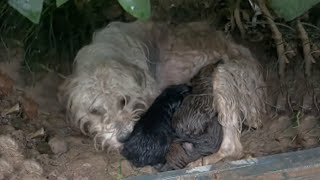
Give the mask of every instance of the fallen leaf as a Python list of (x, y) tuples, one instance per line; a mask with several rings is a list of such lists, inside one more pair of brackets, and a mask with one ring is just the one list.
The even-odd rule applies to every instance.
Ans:
[(31, 139), (38, 137), (44, 136), (45, 134), (44, 128), (42, 126), (42, 128), (38, 130), (34, 133), (30, 134), (29, 137)]
[(20, 108), (19, 104), (17, 102), (17, 104), (11, 107), (12, 108), (5, 109), (1, 112), (1, 116), (3, 117), (7, 116), (7, 115), (15, 112), (19, 112)]

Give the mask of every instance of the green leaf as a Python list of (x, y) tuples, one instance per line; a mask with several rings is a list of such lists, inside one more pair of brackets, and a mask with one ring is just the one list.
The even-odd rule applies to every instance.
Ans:
[(303, 14), (315, 5), (320, 2), (320, 0), (269, 0), (269, 4), (271, 8), (275, 11), (275, 13), (286, 20), (286, 21), (290, 21), (302, 15)]
[(56, 0), (56, 6), (59, 7), (68, 1), (69, 0)]
[(118, 0), (119, 4), (124, 8), (124, 10), (131, 14), (133, 16), (141, 20), (147, 20), (150, 18), (151, 14), (151, 9), (150, 0)]
[(37, 24), (39, 23), (41, 15), (43, 4), (43, 0), (8, 0), (8, 4), (15, 9), (21, 14), (27, 18), (34, 23)]

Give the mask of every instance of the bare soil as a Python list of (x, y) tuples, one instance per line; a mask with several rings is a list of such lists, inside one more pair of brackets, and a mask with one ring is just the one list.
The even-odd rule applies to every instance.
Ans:
[[(94, 148), (92, 139), (86, 137), (80, 133), (71, 129), (65, 121), (64, 113), (57, 101), (56, 96), (57, 85), (63, 81), (57, 73), (39, 73), (33, 74), (21, 72), (19, 63), (23, 58), (23, 51), (19, 48), (0, 48), (0, 100), (0, 179), (19, 179), (84, 180), (121, 179), (125, 177), (154, 173), (155, 171), (148, 167), (138, 169), (133, 167), (116, 152), (97, 152)], [(304, 85), (306, 81), (298, 70), (289, 70), (286, 82), (287, 86), (280, 88), (275, 68), (272, 66), (275, 60), (264, 55), (263, 48), (257, 49), (257, 45), (251, 44), (250, 48), (254, 51), (265, 68), (269, 97), (268, 101), (271, 111), (262, 128), (257, 130), (243, 130), (242, 141), (246, 154), (255, 157), (315, 147), (319, 146), (320, 131), (319, 126), (319, 115), (316, 109), (319, 104), (320, 85), (315, 83), (314, 92), (311, 99), (306, 94), (308, 88)], [(318, 75), (311, 81), (320, 83)], [(280, 92), (284, 92), (284, 96), (279, 96)], [(32, 80), (36, 82), (32, 85)], [(282, 108), (281, 104), (285, 104)]]

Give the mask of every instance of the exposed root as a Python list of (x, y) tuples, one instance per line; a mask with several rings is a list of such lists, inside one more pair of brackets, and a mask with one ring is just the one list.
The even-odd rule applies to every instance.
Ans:
[(240, 4), (241, 0), (237, 0), (236, 5), (236, 7), (234, 11), (234, 19), (237, 26), (241, 34), (241, 38), (244, 38), (245, 34), (245, 30), (243, 24), (241, 20), (240, 13)]
[(311, 53), (311, 47), (310, 43), (311, 43), (309, 39), (308, 35), (306, 31), (301, 23), (300, 19), (298, 19), (297, 22), (296, 27), (297, 25), (297, 30), (299, 34), (299, 38), (301, 39), (303, 49), (305, 65), (305, 72), (308, 78), (309, 77), (311, 76), (311, 64), (316, 62), (315, 61), (315, 60)]
[(289, 63), (289, 61), (286, 55), (287, 52), (286, 52), (284, 44), (284, 41), (281, 33), (277, 27), (273, 19), (273, 17), (266, 6), (265, 1), (263, 0), (258, 0), (258, 3), (261, 10), (263, 14), (266, 18), (271, 30), (273, 34), (273, 38), (275, 42), (277, 47), (277, 51), (279, 63), (279, 75), (281, 80), (284, 78), (286, 63)]
[(67, 77), (60, 73), (58, 73), (51, 69), (47, 67), (42, 64), (40, 64), (40, 67), (44, 70), (45, 70), (50, 73), (54, 73), (58, 75), (60, 78), (64, 79), (68, 78)]

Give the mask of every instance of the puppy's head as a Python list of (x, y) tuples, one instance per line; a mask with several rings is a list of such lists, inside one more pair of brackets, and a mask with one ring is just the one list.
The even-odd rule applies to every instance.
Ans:
[(119, 149), (122, 145), (122, 141), (127, 138), (132, 131), (136, 121), (140, 118), (140, 114), (147, 109), (150, 96), (154, 93), (153, 89), (147, 89), (146, 86), (147, 81), (143, 70), (131, 64), (111, 60), (100, 64), (91, 64), (75, 72), (60, 88), (60, 102), (66, 101), (68, 118), (75, 126), (80, 128), (83, 133), (94, 136), (96, 148), (101, 147), (102, 149), (106, 146), (112, 148)]
[[(171, 135), (169, 134), (164, 134), (170, 131), (165, 130), (162, 132), (158, 134), (147, 135), (142, 132), (145, 130), (140, 129), (138, 133), (133, 132), (134, 136), (130, 136), (132, 137), (125, 143), (121, 152), (121, 154), (135, 166), (138, 167), (143, 167), (148, 165), (153, 166), (155, 166), (159, 164), (164, 164), (165, 162), (165, 157), (166, 153), (168, 150), (171, 140)], [(136, 126), (135, 129), (136, 131)]]

